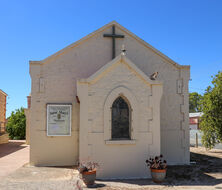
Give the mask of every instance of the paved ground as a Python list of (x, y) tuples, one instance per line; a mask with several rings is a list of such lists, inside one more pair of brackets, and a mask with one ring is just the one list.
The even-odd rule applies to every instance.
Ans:
[(24, 165), (24, 164), (28, 163), (29, 159), (29, 146), (27, 146), (23, 140), (10, 140), (9, 143), (0, 145), (0, 177), (5, 176), (13, 172)]
[(166, 181), (160, 185), (154, 183), (150, 180), (132, 180), (112, 181), (108, 182), (108, 181), (102, 182), (105, 186), (98, 189), (102, 190), (106, 190), (123, 189), (128, 190), (132, 189), (151, 190), (160, 190), (165, 189), (169, 190), (186, 189), (201, 189), (205, 190), (212, 189), (222, 189), (222, 150), (215, 149), (208, 151), (201, 147), (199, 148), (195, 148), (191, 147), (191, 160), (194, 164), (187, 166), (169, 166), (168, 168)]
[[(191, 148), (191, 160), (194, 164), (187, 166), (174, 166), (168, 167), (167, 176), (165, 182), (161, 184), (157, 184), (153, 183), (151, 179), (139, 180), (127, 180), (105, 181), (96, 181), (96, 185), (91, 189), (106, 190), (118, 190), (122, 189), (127, 190), (171, 190), (198, 189), (204, 190), (213, 189), (222, 189), (222, 150), (212, 150), (207, 152), (204, 148)], [(79, 178), (77, 170), (75, 168), (49, 167), (33, 167), (26, 165), (6, 176), (0, 178), (0, 190), (65, 190), (86, 189)]]
[(54, 190), (73, 190), (77, 189), (77, 188), (76, 184), (79, 179), (77, 170), (75, 170), (71, 168), (67, 168), (45, 167), (33, 167), (26, 165), (22, 167), (9, 175), (4, 177), (0, 178), (0, 190)]

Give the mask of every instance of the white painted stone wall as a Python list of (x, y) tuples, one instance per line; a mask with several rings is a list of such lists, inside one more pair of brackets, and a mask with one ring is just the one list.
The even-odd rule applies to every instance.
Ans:
[[(141, 78), (141, 76), (135, 73), (124, 61), (120, 61), (120, 63), (114, 66), (112, 65), (108, 68), (104, 69), (103, 73), (98, 74), (98, 81), (85, 83), (84, 81), (78, 83), (77, 93), (80, 99), (80, 113), (82, 114), (80, 118), (80, 161), (82, 162), (92, 161), (97, 162), (100, 166), (101, 170), (98, 170), (98, 178), (143, 178), (150, 177), (150, 173), (146, 166), (145, 161), (149, 156), (155, 156), (160, 154), (160, 100), (162, 93), (162, 84), (154, 85), (145, 83)], [(132, 110), (131, 133), (131, 140), (127, 140), (111, 141), (111, 111), (112, 103), (120, 96), (126, 98)]]
[[(111, 39), (102, 37), (104, 33), (111, 33), (112, 24), (116, 24), (116, 34), (125, 34), (125, 38), (116, 40), (116, 55), (120, 54), (122, 44), (125, 45), (129, 59), (141, 70), (148, 76), (154, 72), (159, 71), (158, 80), (163, 82), (163, 94), (160, 107), (161, 143), (161, 151), (164, 155), (169, 163), (174, 164), (180, 164), (189, 163), (189, 138), (188, 103), (188, 91), (189, 67), (184, 67), (176, 65), (168, 59), (155, 51), (121, 26), (114, 22), (100, 29), (96, 32), (74, 44), (73, 44), (50, 57), (41, 61), (30, 61), (30, 73), (32, 81), (32, 91), (31, 89), (32, 103), (30, 117), (30, 124), (31, 128), (30, 135), (30, 144), (31, 148), (30, 153), (30, 160), (33, 165), (71, 165), (75, 164), (79, 157), (79, 105), (76, 101), (75, 97), (77, 93), (76, 84), (77, 80), (81, 78), (86, 78), (90, 76), (111, 60)], [(69, 137), (46, 137), (46, 103), (72, 103), (72, 135)], [(178, 94), (178, 80), (182, 81), (182, 92)]]
[[(45, 70), (45, 65), (31, 64), (30, 74), (32, 79), (32, 91), (31, 93), (32, 97), (31, 101), (30, 134), (30, 164), (38, 166), (61, 166), (68, 165), (68, 166), (76, 164), (78, 160), (78, 156), (79, 116), (79, 105), (75, 99), (76, 93), (74, 90), (75, 82), (65, 69), (60, 74), (56, 72), (51, 74), (50, 70)], [(61, 136), (51, 137), (47, 136), (46, 111), (47, 103), (72, 103), (72, 121), (71, 136)], [(40, 89), (40, 77), (43, 77), (44, 84)], [(64, 75), (65, 72), (68, 75)]]

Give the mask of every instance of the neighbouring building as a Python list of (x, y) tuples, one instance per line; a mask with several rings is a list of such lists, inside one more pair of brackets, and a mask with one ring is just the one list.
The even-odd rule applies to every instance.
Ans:
[(24, 109), (24, 110), (26, 117), (26, 144), (28, 144), (29, 146), (30, 142), (30, 115), (31, 101), (31, 95), (30, 95), (28, 96), (27, 97), (27, 109)]
[(8, 96), (5, 92), (0, 89), (0, 144), (7, 143), (9, 138), (8, 134), (6, 132), (6, 104), (7, 96)]
[(190, 77), (190, 66), (178, 64), (119, 24), (113, 21), (85, 37), (41, 61), (30, 61), (31, 91), (31, 105), (28, 109), (28, 126), (30, 130), (30, 164), (37, 166), (57, 166), (74, 165), (79, 161), (91, 161), (96, 162), (101, 166), (97, 178), (146, 178), (151, 176), (144, 162), (148, 157), (163, 154), (169, 164), (189, 164), (190, 160), (189, 145), (189, 118), (188, 95), (188, 84)]
[(196, 113), (189, 113), (189, 126), (190, 130), (199, 130), (200, 128), (199, 129), (200, 119), (203, 114), (202, 112), (198, 112)]

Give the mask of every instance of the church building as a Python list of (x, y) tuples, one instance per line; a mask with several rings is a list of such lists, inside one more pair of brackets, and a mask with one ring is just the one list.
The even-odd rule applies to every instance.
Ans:
[(30, 148), (30, 164), (36, 166), (66, 166), (75, 165), (79, 162), (97, 162), (100, 167), (97, 173), (97, 178), (103, 179), (140, 178), (150, 178), (149, 170), (146, 166), (145, 161), (148, 157), (163, 154), (169, 165), (188, 164), (190, 160), (189, 149), (189, 131), (188, 86), (190, 75), (190, 66), (178, 64), (119, 24), (113, 21), (76, 42), (41, 61), (30, 61), (31, 93), (29, 97), (31, 102), (27, 112), (27, 122), (29, 130)]

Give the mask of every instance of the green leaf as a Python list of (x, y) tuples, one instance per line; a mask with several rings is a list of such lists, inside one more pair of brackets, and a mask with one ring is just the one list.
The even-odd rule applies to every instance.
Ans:
[(222, 72), (218, 72), (218, 74), (213, 77), (212, 84), (212, 88), (211, 86), (207, 87), (206, 91), (201, 102), (202, 104), (202, 108), (203, 114), (201, 118), (200, 126), (201, 130), (203, 133), (202, 139), (202, 143), (205, 147), (210, 149), (214, 147), (217, 143), (222, 143)]
[(10, 139), (14, 139), (19, 140), (25, 139), (26, 129), (26, 118), (24, 112), (24, 108), (19, 108), (21, 109), (17, 109), (14, 111), (12, 111), (11, 115), (8, 119), (8, 124), (7, 122), (6, 130), (9, 134)]

